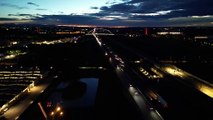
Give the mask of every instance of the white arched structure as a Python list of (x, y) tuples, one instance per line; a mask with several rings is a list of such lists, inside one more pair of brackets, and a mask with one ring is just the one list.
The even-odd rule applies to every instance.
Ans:
[(114, 35), (111, 31), (103, 28), (95, 28), (91, 30), (85, 35), (95, 35), (93, 34), (98, 35)]

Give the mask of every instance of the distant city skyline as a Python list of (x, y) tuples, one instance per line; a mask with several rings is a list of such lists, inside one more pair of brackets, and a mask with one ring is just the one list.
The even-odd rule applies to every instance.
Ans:
[(41, 24), (69, 25), (82, 25), (105, 26), (138, 26), (142, 27), (175, 26), (213, 26), (213, 0), (189, 0), (185, 1), (181, 0), (82, 0), (84, 1), (76, 0), (0, 0), (0, 7), (1, 8), (0, 15), (0, 24), (12, 23)]

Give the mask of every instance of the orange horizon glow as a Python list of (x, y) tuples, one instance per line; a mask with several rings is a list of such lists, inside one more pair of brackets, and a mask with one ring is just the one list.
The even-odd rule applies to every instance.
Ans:
[(95, 25), (90, 25), (76, 24), (60, 24), (62, 25), (56, 25), (59, 26), (74, 27), (91, 27), (89, 28), (101, 27), (114, 28), (129, 28), (129, 26), (109, 26)]

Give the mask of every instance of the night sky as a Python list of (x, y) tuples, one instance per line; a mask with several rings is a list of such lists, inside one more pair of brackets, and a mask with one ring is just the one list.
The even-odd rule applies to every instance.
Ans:
[(11, 23), (18, 23), (41, 24), (71, 25), (87, 25), (110, 26), (139, 26), (143, 27), (166, 26), (213, 26), (213, 0), (29, 0), (0, 0), (0, 24)]

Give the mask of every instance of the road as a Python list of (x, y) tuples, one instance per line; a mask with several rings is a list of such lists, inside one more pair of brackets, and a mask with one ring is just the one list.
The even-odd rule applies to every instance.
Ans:
[[(205, 119), (209, 120), (213, 119), (211, 109), (213, 106), (213, 100), (211, 96), (212, 94), (212, 88), (210, 84), (205, 82), (194, 76), (179, 69), (171, 72), (171, 70), (165, 70), (165, 66), (161, 64), (159, 68), (159, 63), (155, 63), (155, 62), (143, 56), (142, 52), (137, 51), (129, 46), (125, 45), (121, 42), (117, 42), (113, 37), (103, 36), (99, 38), (102, 42), (110, 48), (111, 53), (116, 53), (125, 62), (125, 66), (128, 66), (128, 70), (131, 77), (136, 76), (134, 80), (136, 83), (137, 87), (148, 99), (151, 103), (159, 112), (165, 119)], [(144, 75), (142, 75), (139, 69), (141, 66), (145, 66), (146, 71), (152, 70), (150, 68), (155, 68), (163, 74), (163, 78), (158, 79), (151, 79)], [(137, 60), (142, 60), (142, 63), (136, 64), (131, 62)], [(124, 71), (128, 71), (125, 68)], [(167, 105), (166, 109), (164, 106)]]
[(105, 44), (99, 37), (98, 35), (93, 33), (93, 35), (95, 38), (97, 42), (102, 49), (104, 51), (106, 56), (109, 60), (109, 61), (114, 69), (117, 75), (120, 79), (124, 89), (125, 89), (135, 102), (141, 112), (144, 117), (144, 119), (149, 120), (163, 120), (162, 116), (158, 113), (158, 111), (153, 108), (146, 99), (142, 92), (137, 88), (137, 86), (132, 87), (132, 81), (133, 83), (131, 76), (128, 75), (123, 69), (123, 67), (126, 67), (125, 64), (121, 58), (116, 54), (112, 51), (111, 51), (110, 47)]
[(39, 95), (50, 85), (52, 78), (45, 79), (46, 81), (41, 84), (34, 86), (31, 90), (28, 96), (22, 101), (21, 101), (18, 103), (10, 107), (3, 115), (6, 119), (10, 120), (14, 120), (18, 119), (21, 114), (34, 102), (35, 99), (36, 101), (36, 97), (37, 99)]

